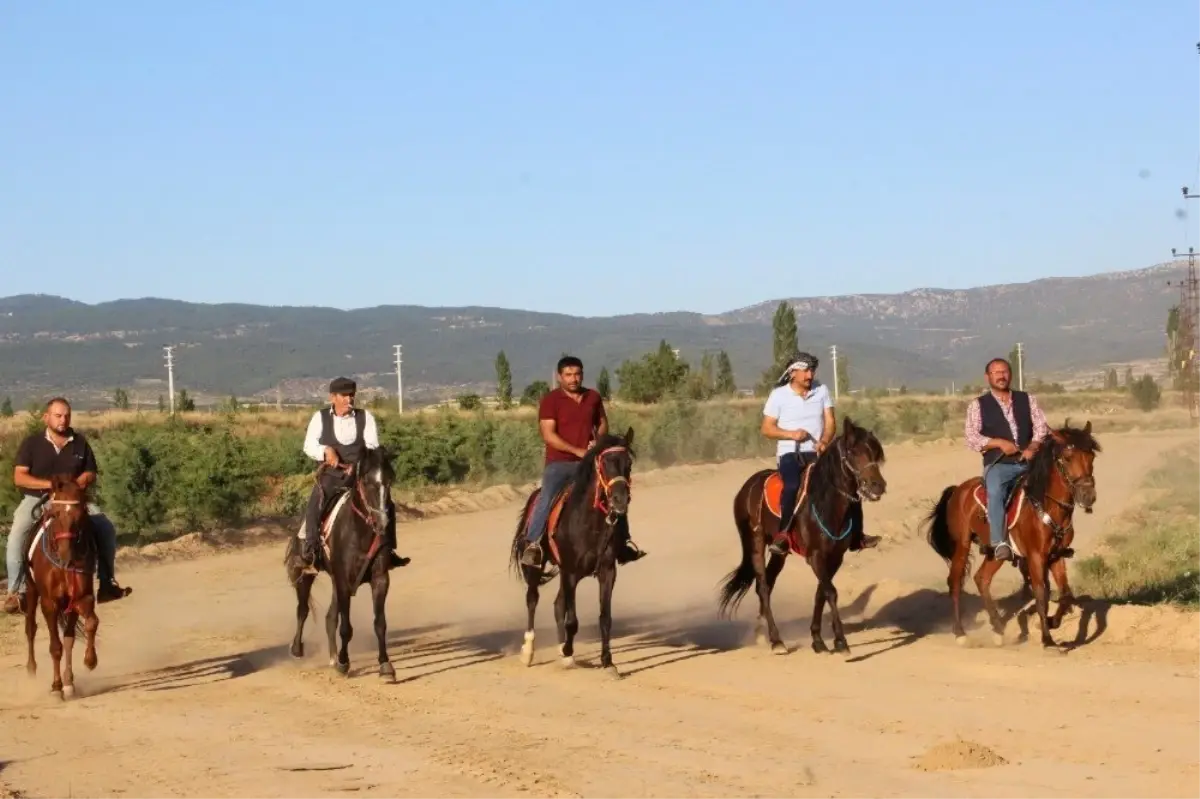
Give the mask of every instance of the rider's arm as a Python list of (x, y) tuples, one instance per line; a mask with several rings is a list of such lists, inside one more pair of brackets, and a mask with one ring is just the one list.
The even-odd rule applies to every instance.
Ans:
[(1032, 438), (1030, 447), (1035, 453), (1049, 433), (1049, 425), (1046, 418), (1035, 397), (1029, 394), (1030, 411), (1033, 428)]
[(15, 486), (20, 489), (39, 491), (50, 490), (51, 484), (49, 480), (35, 477), (29, 473), (32, 465), (32, 436), (23, 441), (18, 449), (14, 462), (14, 474), (13, 481)]
[(597, 408), (596, 412), (597, 420), (594, 428), (593, 439), (595, 440), (600, 438), (608, 432), (608, 421), (606, 412), (602, 399), (597, 404)]
[(781, 409), (773, 392), (768, 398), (763, 411), (763, 419), (760, 430), (765, 437), (776, 440), (785, 440), (802, 441), (810, 435), (803, 430), (788, 431), (781, 429), (778, 425)]
[(823, 413), (824, 419), (823, 431), (819, 443), (822, 449), (827, 448), (830, 443), (836, 435), (836, 418), (832, 404), (825, 406)]
[(363, 434), (363, 441), (367, 449), (375, 449), (379, 448), (378, 428), (375, 418), (368, 410), (363, 410), (366, 415)]
[(324, 461), (325, 457), (324, 447), (320, 444), (321, 424), (320, 415), (318, 411), (312, 416), (307, 429), (303, 447), (304, 453), (310, 458), (318, 462)]
[(76, 478), (75, 482), (81, 489), (86, 489), (96, 480), (98, 471), (98, 465), (93, 451), (86, 439), (84, 441), (83, 470)]
[(964, 437), (966, 446), (973, 451), (980, 452), (995, 446), (994, 442), (980, 432), (981, 424), (981, 414), (979, 400), (975, 399), (969, 404), (964, 425)]
[(579, 457), (583, 457), (586, 452), (573, 446), (560, 437), (556, 431), (556, 423), (554, 419), (539, 419), (539, 429), (542, 439), (551, 447), (557, 450), (573, 454)]

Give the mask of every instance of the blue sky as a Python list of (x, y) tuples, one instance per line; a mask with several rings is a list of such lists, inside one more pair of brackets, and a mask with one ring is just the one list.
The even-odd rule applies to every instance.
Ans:
[(1016, 0), (1012, 2), (543, 2), (146, 2), (5, 4), (0, 28), (0, 295), (45, 291), (90, 302), (140, 296), (285, 305), (491, 305), (592, 315), (665, 310), (722, 311), (777, 297), (955, 287), (1143, 267), (1196, 240), (1197, 200), (1180, 221), (1180, 185), (1199, 185), (1200, 13), (1194, 0)]

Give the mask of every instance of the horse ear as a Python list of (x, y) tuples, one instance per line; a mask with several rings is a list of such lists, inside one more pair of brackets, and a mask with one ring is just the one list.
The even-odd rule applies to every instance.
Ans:
[(630, 425), (624, 435), (626, 445), (632, 445), (634, 437), (634, 429)]
[(1090, 418), (1086, 423), (1083, 429), (1084, 433), (1088, 434), (1090, 435), (1092, 428), (1092, 424)]
[(1049, 431), (1049, 435), (1056, 443), (1061, 444), (1065, 444), (1065, 439), (1061, 432), (1058, 430), (1051, 428)]
[(843, 415), (843, 433), (849, 440), (855, 437), (860, 428), (855, 424), (849, 415)]

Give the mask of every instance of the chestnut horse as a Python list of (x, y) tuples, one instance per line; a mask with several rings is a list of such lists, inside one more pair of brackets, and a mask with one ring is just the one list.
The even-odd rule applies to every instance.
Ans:
[(561, 662), (564, 667), (574, 667), (574, 641), (579, 625), (576, 609), (576, 591), (579, 581), (588, 576), (595, 576), (599, 584), (599, 625), (601, 637), (600, 667), (617, 679), (620, 675), (612, 662), (610, 646), (611, 628), (611, 604), (617, 569), (616, 544), (621, 538), (631, 498), (631, 472), (634, 456), (632, 449), (634, 431), (630, 426), (623, 437), (611, 434), (601, 436), (579, 462), (574, 477), (553, 502), (544, 535), (550, 554), (540, 567), (529, 567), (519, 562), (527, 543), (525, 532), (532, 509), (541, 489), (536, 489), (522, 507), (510, 549), (510, 567), (525, 580), (528, 621), (521, 653), (522, 663), (532, 665), (535, 639), (534, 624), (540, 586), (559, 576), (561, 585), (554, 606)]
[[(1090, 420), (1082, 429), (1070, 427), (1068, 420), (1061, 429), (1053, 430), (1031, 460), (1028, 472), (1016, 481), (1007, 503), (1006, 526), (1017, 564), (1033, 593), (1042, 629), (1041, 641), (1044, 647), (1056, 646), (1049, 630), (1057, 629), (1074, 600), (1068, 583), (1065, 559), (1072, 556), (1073, 514), (1076, 504), (1090, 514), (1097, 497), (1093, 469), (1094, 459), (1102, 448), (1092, 436)], [(949, 565), (948, 583), (953, 615), (953, 632), (959, 644), (966, 642), (960, 614), (960, 592), (970, 567), (971, 541), (990, 550), (985, 491), (981, 477), (973, 477), (957, 485), (947, 486), (925, 521), (928, 543)], [(1003, 643), (1003, 624), (990, 591), (990, 582), (1004, 562), (988, 557), (980, 566), (974, 578), (989, 617), (996, 644)], [(1055, 617), (1048, 619), (1048, 570), (1059, 587), (1059, 602)]]
[(24, 559), (26, 574), (25, 618), (28, 647), (27, 671), (31, 677), (36, 674), (34, 644), (37, 628), (36, 614), (39, 604), (47, 624), (54, 669), (52, 693), (61, 699), (70, 698), (75, 694), (72, 664), (72, 652), (80, 617), (84, 619), (83, 627), (88, 641), (83, 664), (92, 671), (98, 663), (95, 640), (100, 621), (95, 613), (93, 578), (96, 566), (97, 550), (87, 511), (87, 492), (68, 475), (56, 475), (50, 478), (51, 485), (42, 520), (35, 526), (30, 548)]
[[(853, 539), (862, 535), (862, 500), (878, 501), (887, 490), (880, 468), (885, 459), (884, 448), (873, 433), (844, 417), (842, 433), (832, 441), (828, 449), (805, 471), (789, 536), (792, 551), (806, 559), (818, 580), (810, 632), (815, 653), (829, 652), (821, 636), (822, 615), (825, 602), (829, 603), (834, 637), (834, 651), (848, 653), (833, 580)], [(732, 614), (752, 584), (756, 585), (760, 606), (756, 627), (757, 638), (761, 644), (764, 620), (774, 654), (788, 654), (775, 623), (769, 597), (788, 556), (771, 555), (769, 563), (765, 563), (766, 546), (778, 531), (781, 481), (776, 469), (764, 469), (750, 476), (735, 496), (733, 507), (734, 519), (741, 539), (742, 563), (726, 576), (719, 601), (722, 615)]]

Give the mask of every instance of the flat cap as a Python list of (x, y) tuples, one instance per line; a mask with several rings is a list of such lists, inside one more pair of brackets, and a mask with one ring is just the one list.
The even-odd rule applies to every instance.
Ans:
[(344, 377), (337, 377), (330, 382), (329, 389), (329, 393), (334, 394), (347, 395), (356, 393), (356, 383), (351, 379)]

